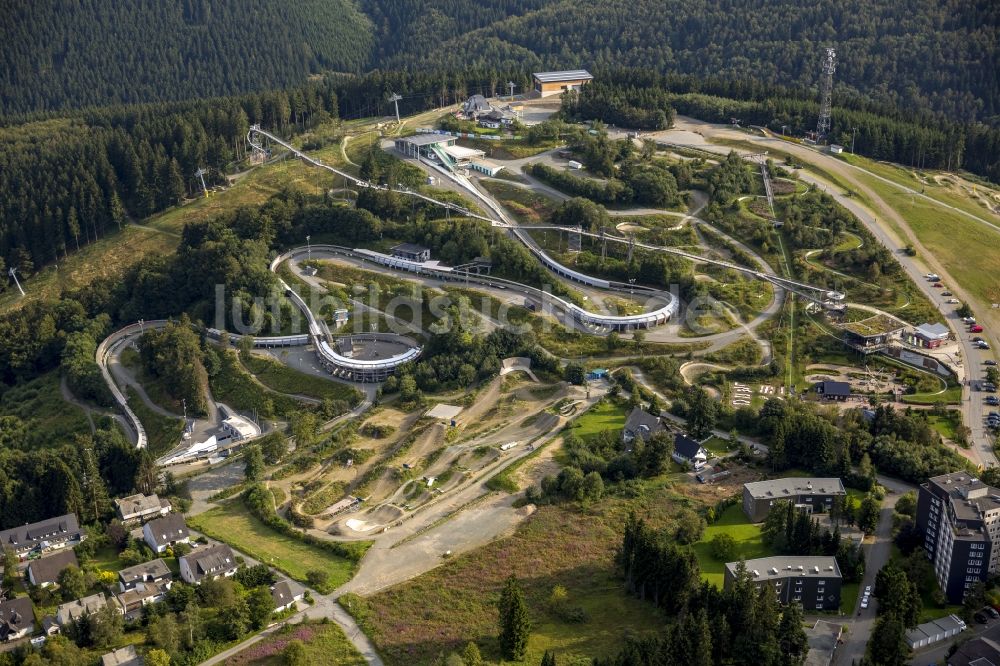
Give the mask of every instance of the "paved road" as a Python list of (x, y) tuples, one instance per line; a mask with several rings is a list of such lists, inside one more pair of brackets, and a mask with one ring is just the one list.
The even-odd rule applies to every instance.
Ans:
[[(865, 587), (870, 585), (874, 588), (876, 574), (888, 561), (891, 555), (893, 518), (894, 508), (900, 496), (917, 488), (896, 480), (879, 476), (878, 482), (893, 492), (888, 493), (883, 503), (873, 543), (864, 546), (866, 557), (865, 575), (861, 583), (862, 594)], [(852, 610), (851, 619), (844, 623), (848, 627), (848, 631), (844, 636), (844, 644), (837, 649), (833, 662), (835, 666), (848, 666), (860, 662), (865, 653), (866, 646), (872, 631), (877, 613), (878, 601), (872, 596), (868, 609), (860, 609), (860, 594), (856, 608)]]
[[(874, 213), (832, 183), (804, 171), (798, 173), (801, 180), (821, 187), (843, 206), (852, 212), (879, 241), (892, 251), (910, 278), (937, 306), (960, 342), (965, 363), (958, 369), (963, 373), (962, 380), (983, 378), (982, 362), (992, 354), (974, 347), (953, 306), (944, 303), (939, 291), (922, 276), (929, 272), (938, 273), (958, 299), (985, 309), (985, 305), (968, 296), (930, 252), (925, 249), (907, 225), (905, 220), (858, 178), (858, 173), (864, 171), (827, 154), (771, 136), (763, 137), (734, 130), (729, 126), (710, 124), (688, 118), (678, 118), (675, 124), (678, 133), (672, 137), (670, 131), (660, 133), (661, 138), (722, 154), (730, 151), (728, 147), (705, 143), (703, 138), (717, 138), (744, 141), (764, 148), (784, 151), (805, 162), (814, 163), (841, 178), (893, 218), (908, 236), (902, 240), (884, 220), (880, 222)], [(992, 466), (998, 462), (984, 423), (985, 412), (982, 393), (974, 391), (967, 381), (963, 390), (962, 408), (966, 423), (972, 430), (973, 452), (981, 465)], [(917, 257), (909, 257), (901, 249), (910, 243), (917, 251)]]

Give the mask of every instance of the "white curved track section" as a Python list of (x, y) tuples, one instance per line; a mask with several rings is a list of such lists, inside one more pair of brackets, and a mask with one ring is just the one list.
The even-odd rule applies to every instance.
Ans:
[(111, 392), (114, 399), (136, 437), (136, 447), (140, 449), (147, 448), (148, 440), (145, 430), (136, 414), (129, 406), (126, 397), (115, 381), (108, 367), (108, 360), (128, 338), (143, 331), (145, 327), (156, 328), (164, 326), (167, 322), (162, 320), (130, 324), (109, 335), (98, 345), (95, 356), (105, 382)]
[[(605, 315), (588, 311), (569, 301), (531, 286), (505, 279), (492, 277), (486, 278), (432, 263), (415, 262), (387, 255), (370, 250), (331, 245), (311, 245), (311, 251), (318, 253), (324, 252), (341, 255), (399, 270), (426, 276), (445, 281), (467, 282), (488, 286), (499, 285), (534, 297), (544, 304), (553, 305), (581, 323), (609, 330), (625, 330), (650, 327), (665, 324), (676, 312), (676, 299), (664, 292), (652, 292), (658, 297), (665, 298), (668, 302), (662, 307), (650, 312), (634, 315)], [(308, 248), (295, 248), (284, 255), (285, 258), (306, 253)]]
[[(655, 295), (667, 301), (665, 306), (653, 312), (636, 315), (617, 316), (592, 313), (562, 299), (549, 295), (549, 299), (557, 302), (578, 321), (588, 324), (618, 330), (624, 330), (661, 325), (677, 314), (678, 304), (676, 297), (670, 293), (622, 284), (590, 276), (571, 269), (557, 262), (540, 248), (527, 233), (509, 220), (502, 209), (489, 197), (484, 196), (463, 178), (447, 173), (451, 179), (489, 207), (498, 219), (481, 216), (449, 202), (443, 202), (410, 190), (391, 190), (400, 194), (417, 198), (455, 211), (465, 216), (489, 222), (493, 225), (508, 227), (525, 246), (548, 268), (562, 277), (597, 288), (632, 292), (641, 291)], [(286, 142), (255, 125), (248, 131), (247, 140), (255, 149), (265, 150), (258, 137), (255, 141), (255, 136), (263, 136), (288, 150), (307, 163), (327, 170), (346, 179), (358, 187), (380, 189), (390, 192), (390, 188), (380, 187), (323, 163), (301, 152)], [(413, 271), (413, 267), (405, 265), (417, 263), (371, 253), (369, 259), (386, 266)], [(445, 267), (423, 267), (428, 274), (448, 272)], [(280, 257), (271, 264), (272, 272), (283, 259)], [(348, 249), (337, 247), (338, 252)], [(368, 251), (356, 250), (360, 254)]]

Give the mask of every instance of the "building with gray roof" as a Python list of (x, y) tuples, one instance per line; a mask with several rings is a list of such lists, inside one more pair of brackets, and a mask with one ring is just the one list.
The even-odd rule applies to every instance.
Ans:
[(32, 550), (47, 550), (75, 544), (85, 539), (85, 533), (80, 529), (76, 514), (71, 513), (29, 524), (0, 531), (0, 547), (13, 549), (18, 556), (22, 557)]
[(907, 631), (905, 635), (908, 646), (914, 650), (920, 649), (947, 639), (960, 633), (966, 629), (966, 623), (956, 615), (952, 614), (948, 616), (927, 622)]
[(222, 576), (229, 577), (236, 573), (237, 567), (235, 556), (229, 546), (223, 544), (200, 548), (189, 554), (179, 558), (180, 573), (183, 580), (191, 584), (198, 584), (207, 578), (212, 579)]
[(782, 501), (791, 501), (795, 506), (812, 513), (828, 513), (833, 503), (835, 497), (846, 497), (846, 491), (841, 480), (837, 478), (797, 477), (790, 477), (746, 483), (743, 488), (743, 511), (752, 522), (759, 522), (765, 519), (775, 502)]
[(121, 591), (132, 589), (142, 583), (158, 583), (171, 580), (172, 573), (170, 569), (162, 557), (154, 560), (122, 569), (118, 573), (119, 583)]
[(592, 81), (594, 77), (585, 69), (542, 72), (533, 73), (533, 82), (535, 95), (542, 98), (564, 93), (570, 91), (579, 90), (585, 85)]
[[(776, 556), (745, 561), (745, 565), (750, 581), (759, 587), (767, 587), (774, 590), (778, 601), (783, 604), (797, 603), (807, 610), (837, 610), (840, 605), (842, 576), (835, 558), (823, 556)], [(724, 585), (728, 589), (734, 582), (738, 574), (739, 561), (725, 564)]]
[(658, 416), (651, 414), (639, 407), (634, 407), (628, 416), (624, 425), (622, 433), (622, 439), (625, 444), (630, 444), (636, 437), (640, 437), (645, 441), (657, 433), (665, 431), (665, 428)]
[(997, 571), (1000, 552), (1000, 489), (990, 486), (966, 472), (956, 472), (931, 478), (920, 486), (918, 493), (916, 524), (924, 536), (924, 548), (933, 566), (938, 583), (951, 603), (961, 603), (967, 591)]
[(44, 587), (56, 583), (61, 572), (68, 567), (80, 565), (73, 549), (68, 549), (31, 561), (27, 569), (29, 582), (34, 585)]

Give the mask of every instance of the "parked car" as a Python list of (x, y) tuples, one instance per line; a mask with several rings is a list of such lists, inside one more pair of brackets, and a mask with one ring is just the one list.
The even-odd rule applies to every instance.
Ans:
[(972, 341), (978, 343), (984, 341), (983, 337), (975, 336), (973, 338), (972, 336)]
[(983, 332), (983, 327), (980, 325), (976, 324), (972, 324), (970, 327), (970, 332), (974, 333), (978, 333)]
[(861, 608), (866, 610), (869, 606), (869, 601), (868, 597), (864, 597), (862, 600), (861, 604)]
[(864, 592), (864, 596), (869, 596), (872, 592), (872, 587), (873, 586), (870, 585), (866, 586)]
[(943, 291), (941, 295), (944, 296), (952, 296), (953, 294), (952, 292), (945, 290), (947, 291)]
[(1000, 406), (1000, 398), (991, 395), (985, 398), (985, 404), (992, 406)]
[(972, 324), (976, 323), (976, 318), (973, 316), (963, 317), (963, 322), (967, 324)]
[(935, 282), (932, 286), (935, 288), (943, 288), (943, 284), (939, 282)]
[(997, 610), (990, 606), (986, 606), (983, 610), (991, 617), (995, 619), (1000, 619), (1000, 614)]
[(984, 365), (989, 366), (997, 366), (997, 361), (996, 361), (992, 359), (988, 359), (984, 361)]
[(981, 612), (977, 612), (974, 616), (975, 621), (981, 624), (987, 624), (988, 620), (987, 616)]
[(960, 303), (959, 299), (955, 298), (951, 298), (946, 302), (949, 304), (958, 304)]

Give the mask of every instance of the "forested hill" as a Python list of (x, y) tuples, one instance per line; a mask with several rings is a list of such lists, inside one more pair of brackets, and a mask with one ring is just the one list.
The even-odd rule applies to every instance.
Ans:
[(639, 67), (660, 72), (775, 84), (787, 89), (815, 89), (823, 46), (838, 48), (837, 104), (853, 94), (902, 109), (939, 111), (955, 122), (996, 121), (1000, 114), (1000, 4), (994, 0), (599, 0), (187, 0), (49, 0), (42, 2), (0, 0), (4, 18), (0, 38), (0, 115), (94, 105), (177, 100), (289, 87), (320, 71), (483, 69), (496, 72), (585, 67), (596, 69)]
[[(823, 46), (836, 46), (839, 62), (836, 77), (838, 95), (862, 94), (904, 109), (929, 108), (950, 115), (950, 120), (963, 122), (1000, 116), (1000, 80), (997, 67), (1000, 54), (1000, 4), (993, 0), (657, 0), (551, 0), (542, 7), (439, 43), (417, 45), (395, 55), (386, 66), (491, 66), (499, 68), (642, 67), (668, 73), (756, 80), (788, 87), (816, 87)], [(389, 26), (407, 35), (420, 36), (423, 17), (417, 14), (407, 23)], [(464, 7), (466, 0), (430, 0), (440, 13), (450, 14), (449, 7)], [(506, 2), (523, 10), (527, 2)], [(383, 0), (374, 4), (395, 4), (395, 0)]]
[(190, 99), (285, 87), (303, 82), (312, 73), (327, 70), (358, 70), (368, 65), (372, 42), (371, 22), (352, 0), (232, 0), (46, 0), (40, 1), (0, 0), (3, 17), (0, 44), (0, 114), (100, 105)]

